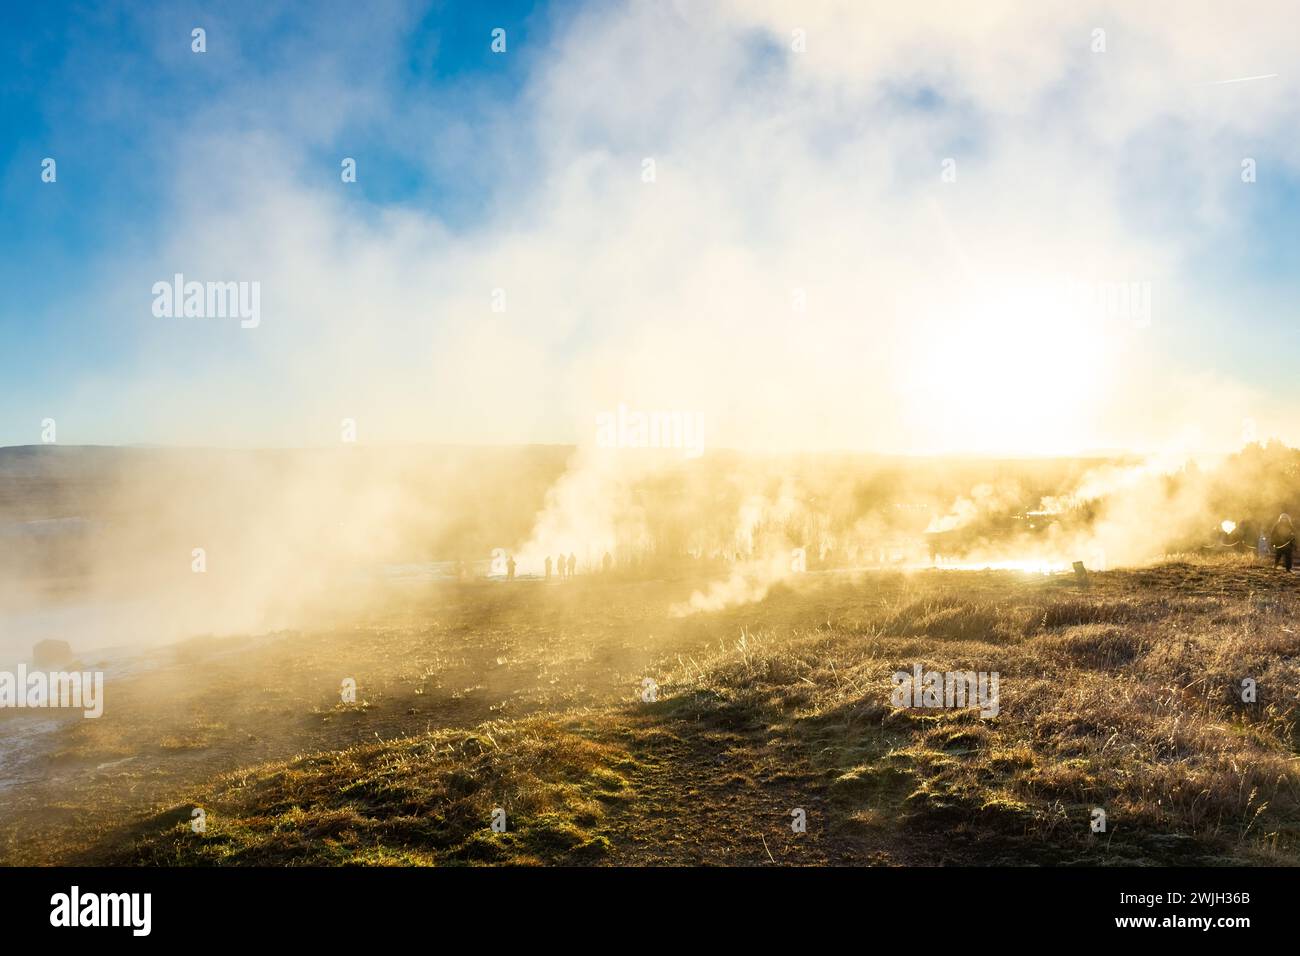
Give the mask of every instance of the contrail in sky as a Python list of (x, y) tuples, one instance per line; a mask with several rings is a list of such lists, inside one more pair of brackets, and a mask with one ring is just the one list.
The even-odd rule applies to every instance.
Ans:
[(1277, 77), (1278, 73), (1269, 74), (1237, 78), (1219, 81), (1213, 81), (1205, 85), (1219, 85), (1244, 82)]

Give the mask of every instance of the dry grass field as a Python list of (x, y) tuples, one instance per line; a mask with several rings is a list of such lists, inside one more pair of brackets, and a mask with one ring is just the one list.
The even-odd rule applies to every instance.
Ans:
[[(820, 864), (938, 865), (1290, 864), (1300, 860), (1300, 769), (1295, 728), (1300, 705), (1300, 582), (1242, 556), (1168, 562), (1148, 569), (1094, 573), (1086, 588), (1070, 575), (943, 571), (798, 575), (775, 587), (759, 602), (677, 618), (669, 610), (704, 582), (579, 578), (561, 585), (536, 582), (394, 585), (363, 613), (325, 626), (258, 637), (209, 637), (151, 652), (146, 668), (109, 680), (102, 719), (66, 719), (37, 739), (19, 712), (0, 714), (0, 733), (12, 748), (0, 821), (0, 860), (12, 864), (326, 865), (345, 864), (799, 865)], [(900, 708), (891, 703), (891, 674), (926, 668), (1000, 674), (999, 713), (985, 720), (974, 708)], [(357, 681), (356, 703), (340, 701), (345, 678)], [(1246, 678), (1256, 681), (1256, 701), (1241, 699)], [(190, 825), (194, 807), (206, 814), (202, 834)], [(1106, 813), (1106, 832), (1092, 831), (1095, 809)], [(505, 832), (491, 828), (495, 810), (504, 810)], [(794, 832), (795, 810), (803, 810), (806, 832)]]

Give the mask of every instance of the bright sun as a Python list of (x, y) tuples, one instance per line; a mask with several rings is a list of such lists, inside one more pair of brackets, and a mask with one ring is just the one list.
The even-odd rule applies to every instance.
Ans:
[(946, 312), (919, 318), (911, 344), (912, 361), (900, 372), (905, 414), (919, 446), (936, 453), (954, 452), (1068, 454), (1090, 446), (1108, 373), (1108, 344), (1114, 333), (1071, 296), (1045, 289), (1023, 288), (1016, 291), (949, 302)]

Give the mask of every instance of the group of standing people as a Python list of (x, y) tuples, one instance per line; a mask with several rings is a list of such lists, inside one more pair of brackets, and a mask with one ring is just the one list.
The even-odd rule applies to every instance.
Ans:
[(1282, 564), (1289, 573), (1292, 569), (1296, 544), (1296, 536), (1293, 522), (1289, 514), (1283, 512), (1268, 530), (1247, 519), (1235, 523), (1226, 521), (1222, 524), (1216, 547), (1249, 550), (1253, 547), (1259, 559), (1266, 559), (1271, 556), (1275, 568)]
[[(556, 557), (546, 556), (544, 563), (544, 576), (546, 581), (550, 581), (555, 574), (561, 581), (575, 577), (578, 561), (576, 554), (570, 553), (567, 557), (562, 553)], [(513, 554), (504, 555), (503, 567), (507, 581), (515, 581), (517, 564)], [(606, 551), (601, 561), (601, 570), (607, 574), (613, 567), (613, 557)], [(457, 561), (457, 578), (464, 581), (467, 576), (467, 569), (464, 561)], [(502, 566), (495, 563), (502, 558), (494, 557), (493, 574), (499, 574)]]
[(546, 580), (550, 580), (554, 569), (560, 580), (573, 577), (576, 572), (577, 563), (576, 554), (570, 553), (567, 558), (562, 554), (553, 560), (551, 556), (547, 556), (544, 564)]

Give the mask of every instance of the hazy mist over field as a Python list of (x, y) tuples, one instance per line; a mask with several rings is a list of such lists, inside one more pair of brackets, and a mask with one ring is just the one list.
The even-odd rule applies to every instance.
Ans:
[(1148, 564), (1169, 553), (1209, 544), (1223, 519), (1262, 525), (1277, 507), (1300, 511), (1300, 494), (1289, 484), (1299, 466), (1295, 453), (1275, 444), (1209, 463), (1126, 459), (984, 460), (712, 452), (697, 459), (654, 449), (397, 447), (355, 445), (333, 449), (265, 451), (29, 447), (0, 451), (6, 553), (0, 573), (10, 611), (10, 655), (69, 628), (66, 620), (37, 613), (45, 605), (69, 607), (77, 647), (146, 644), (196, 635), (273, 631), (368, 607), (377, 588), (397, 580), (503, 579), (511, 557), (521, 578), (541, 578), (547, 556), (575, 554), (584, 574), (598, 571), (606, 553), (623, 573), (672, 578), (699, 576), (701, 584), (673, 613), (690, 613), (761, 600), (771, 585), (802, 573), (888, 568), (1001, 567), (1037, 573), (1062, 572), (1078, 559), (1095, 569)]
[[(1168, 538), (1218, 523), (1196, 488), (1169, 496), (1156, 477), (1270, 436), (1292, 438), (1295, 398), (1276, 389), (1266, 294), (1257, 291), (1255, 324), (1233, 321), (1232, 285), (1207, 282), (1202, 257), (1238, 247), (1271, 177), (1245, 182), (1235, 146), (1293, 174), (1294, 79), (1223, 85), (1287, 49), (1264, 15), (1241, 20), (1224, 4), (1166, 30), (1164, 13), (1120, 4), (1084, 8), (933, 4), (905, 12), (843, 2), (806, 5), (795, 19), (780, 3), (593, 5), (532, 14), (526, 41), (488, 53), (484, 84), (459, 80), (457, 104), (430, 96), (382, 57), (359, 71), (349, 53), (398, 49), (424, 13), (395, 3), (345, 31), (322, 17), (269, 64), (244, 47), (234, 12), (218, 14), (202, 57), (171, 42), (185, 14), (155, 10), (126, 76), (155, 55), (163, 70), (200, 70), (207, 93), (196, 103), (153, 92), (137, 129), (145, 151), (159, 154), (153, 195), (164, 217), (128, 221), (122, 242), (96, 252), (64, 306), (124, 329), (130, 346), (92, 364), (61, 363), (9, 401), (2, 434), (18, 445), (45, 439), (49, 420), (59, 442), (341, 449), (294, 455), (163, 456), (109, 490), (108, 511), (138, 519), (150, 551), (136, 571), (185, 568), (191, 548), (225, 549), (219, 614), (200, 602), (212, 627), (335, 589), (325, 582), (381, 560), (488, 560), (483, 547), (517, 550), (528, 574), (553, 550), (751, 551), (754, 524), (804, 523), (724, 590), (759, 593), (797, 546), (818, 551), (906, 547), (878, 506), (920, 507), (931, 530), (949, 530), (1002, 495), (1021, 511), (1051, 510), (1010, 476), (971, 475), (968, 487), (898, 489), (890, 501), (823, 508), (857, 491), (820, 482), (818, 507), (767, 456), (818, 452), (1018, 457), (1123, 455), (1035, 493), (1074, 504), (1114, 490), (1100, 513), (1027, 549), (987, 548), (983, 559), (1133, 563), (1159, 557)], [(468, 464), (457, 476), (391, 473), (390, 443), (572, 444), (546, 472), (554, 487)], [(258, 321), (150, 314), (155, 282), (257, 282)], [(461, 519), (439, 494), (457, 479), (491, 490), (476, 507), (530, 515), (433, 554), (421, 535)], [(722, 508), (691, 497), (716, 485), (719, 449), (736, 449), (764, 460)], [(682, 483), (681, 528), (670, 543), (653, 540), (655, 482)], [(675, 416), (679, 426), (663, 454), (626, 447), (659, 441), (625, 426), (625, 414)], [(89, 48), (86, 65), (121, 112), (147, 94), (112, 76)], [(1235, 363), (1189, 344), (1210, 322), (1233, 328)], [(124, 572), (120, 559), (89, 557), (95, 580)], [(173, 466), (210, 483), (198, 507)], [(292, 74), (294, 96), (272, 111), (264, 97)], [(177, 132), (191, 146), (182, 164), (163, 152)]]

